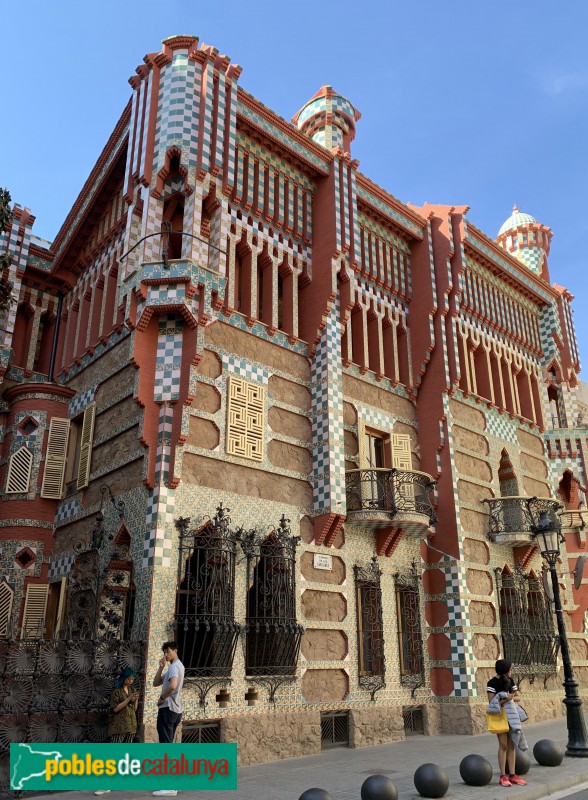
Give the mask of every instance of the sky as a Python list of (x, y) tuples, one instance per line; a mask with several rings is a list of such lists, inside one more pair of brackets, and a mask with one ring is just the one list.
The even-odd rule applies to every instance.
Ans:
[(554, 230), (549, 262), (551, 279), (575, 294), (575, 324), (588, 378), (588, 319), (587, 218), (582, 210), (588, 183), (588, 46), (588, 4), (579, 0), (491, 0), (401, 2), (394, 0), (328, 3), (306, 0), (290, 3), (181, 0), (103, 0), (99, 2), (30, 0), (25, 4), (8, 3), (2, 9), (2, 65), (6, 77), (1, 83), (0, 182), (20, 205), (28, 207), (37, 218), (32, 232), (51, 241), (58, 231), (130, 96), (128, 80), (147, 53), (160, 51), (161, 40), (174, 34), (193, 34), (243, 67), (240, 85), (287, 120), (324, 84), (330, 84), (362, 113), (351, 150), (366, 175), (404, 202), (469, 205), (468, 219), (493, 238), (515, 204)]

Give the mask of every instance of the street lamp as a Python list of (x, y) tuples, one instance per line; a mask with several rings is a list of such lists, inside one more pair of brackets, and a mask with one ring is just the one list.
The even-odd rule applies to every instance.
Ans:
[(563, 701), (566, 707), (568, 738), (566, 755), (573, 757), (588, 757), (588, 745), (584, 717), (582, 710), (582, 701), (578, 692), (578, 684), (574, 676), (570, 655), (561, 601), (560, 590), (556, 566), (560, 556), (560, 543), (564, 541), (559, 523), (549, 516), (548, 512), (544, 510), (539, 512), (537, 523), (530, 526), (534, 539), (549, 568), (553, 589), (553, 598), (564, 670), (564, 683), (565, 697)]

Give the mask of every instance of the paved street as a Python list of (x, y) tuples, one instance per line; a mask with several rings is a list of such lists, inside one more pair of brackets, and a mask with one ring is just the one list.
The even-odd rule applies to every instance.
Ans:
[[(503, 788), (497, 785), (496, 739), (487, 733), (476, 736), (453, 735), (428, 737), (414, 736), (397, 743), (362, 749), (332, 749), (319, 755), (245, 767), (239, 769), (239, 789), (229, 794), (215, 792), (181, 793), (186, 798), (193, 796), (194, 800), (263, 800), (297, 800), (304, 790), (313, 787), (322, 787), (330, 792), (334, 800), (360, 800), (360, 786), (370, 774), (381, 773), (390, 777), (397, 786), (400, 800), (414, 800), (419, 797), (412, 782), (415, 769), (423, 763), (435, 762), (447, 771), (451, 783), (446, 798), (457, 800), (535, 800), (548, 797), (552, 800), (568, 797), (572, 800), (588, 800), (588, 759), (564, 759), (562, 766), (555, 768), (541, 767), (534, 762), (532, 749), (535, 742), (543, 738), (552, 739), (565, 747), (567, 739), (566, 723), (563, 719), (525, 726), (532, 766), (527, 776), (528, 787)], [(471, 753), (478, 753), (489, 759), (495, 769), (494, 782), (488, 787), (477, 788), (465, 786), (459, 774), (459, 764), (462, 758)], [(151, 797), (146, 792), (120, 791), (116, 796), (136, 800)], [(92, 792), (68, 792), (67, 800), (91, 800)], [(36, 796), (60, 800), (60, 793)]]

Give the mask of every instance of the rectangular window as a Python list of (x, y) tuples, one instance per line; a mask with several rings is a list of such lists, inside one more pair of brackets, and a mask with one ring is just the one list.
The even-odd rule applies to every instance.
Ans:
[(229, 376), (228, 383), (227, 422), (226, 449), (227, 454), (262, 462), (264, 455), (265, 423), (265, 387), (244, 380), (236, 376)]
[(424, 655), (422, 639), (421, 623), (420, 600), (418, 584), (418, 577), (414, 571), (409, 576), (397, 576), (396, 587), (396, 600), (398, 635), (399, 656), (401, 683), (412, 685), (422, 685), (424, 681)]
[(384, 674), (383, 660), (383, 630), (381, 596), (380, 587), (370, 583), (358, 582), (357, 589), (358, 626), (359, 666), (360, 675)]

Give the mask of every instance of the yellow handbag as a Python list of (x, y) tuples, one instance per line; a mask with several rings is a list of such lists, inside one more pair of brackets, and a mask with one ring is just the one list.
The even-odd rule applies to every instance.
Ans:
[(496, 714), (486, 713), (488, 732), (496, 734), (509, 732), (509, 724), (505, 710), (502, 707), (500, 714)]

